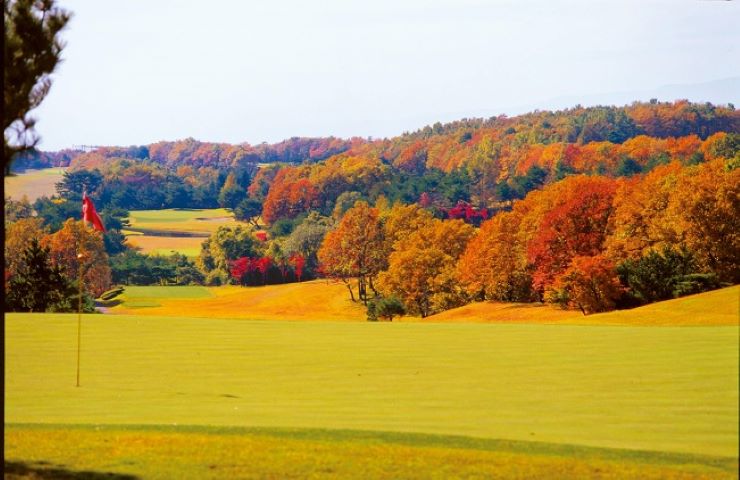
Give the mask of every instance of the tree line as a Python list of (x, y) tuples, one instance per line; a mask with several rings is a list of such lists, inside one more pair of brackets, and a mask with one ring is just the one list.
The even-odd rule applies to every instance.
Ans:
[(476, 300), (547, 302), (581, 310), (584, 314), (607, 311), (695, 293), (740, 281), (740, 157), (720, 158), (695, 166), (685, 166), (676, 161), (657, 168), (643, 176), (615, 179), (601, 176), (571, 175), (514, 203), (510, 211), (500, 212), (477, 229), (461, 220), (441, 220), (419, 205), (396, 205), (391, 208), (370, 207), (366, 202), (357, 202), (325, 238), (318, 253), (322, 273), (345, 284), (352, 300), (367, 302), (378, 297), (399, 299), (405, 310), (423, 317)]

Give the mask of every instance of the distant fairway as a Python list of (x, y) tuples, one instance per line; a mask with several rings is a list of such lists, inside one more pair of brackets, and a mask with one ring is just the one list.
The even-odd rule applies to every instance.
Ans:
[(143, 253), (166, 255), (170, 255), (174, 252), (193, 258), (198, 256), (203, 241), (220, 226), (238, 223), (229, 209), (174, 209), (152, 210), (135, 210), (130, 212), (129, 222), (131, 226), (123, 231), (128, 241), (132, 246), (140, 248)]
[(201, 237), (182, 237), (145, 235), (138, 232), (124, 231), (129, 245), (140, 249), (142, 253), (167, 256), (177, 253), (184, 255), (192, 259), (196, 258), (199, 254), (201, 249), (201, 245), (205, 238)]
[(130, 230), (135, 231), (163, 233), (171, 232), (178, 233), (193, 233), (208, 234), (216, 231), (219, 226), (227, 224), (236, 223), (233, 214), (230, 210), (220, 208), (218, 209), (174, 209), (152, 210), (137, 210), (131, 211), (129, 216)]
[(5, 195), (9, 196), (15, 200), (20, 200), (25, 194), (31, 202), (42, 196), (51, 196), (56, 194), (55, 184), (63, 179), (63, 174), (67, 169), (67, 167), (56, 167), (44, 169), (28, 170), (23, 173), (12, 176), (6, 176), (4, 179)]

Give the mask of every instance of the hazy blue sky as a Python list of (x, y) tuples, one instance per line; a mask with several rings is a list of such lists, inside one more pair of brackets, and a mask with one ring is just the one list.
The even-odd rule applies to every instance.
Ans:
[(193, 137), (202, 141), (245, 142), (275, 142), (291, 136), (392, 136), (435, 122), (467, 117), (518, 113), (531, 108), (559, 108), (577, 103), (622, 102), (659, 95), (663, 101), (678, 98), (740, 104), (740, 2), (703, 0), (581, 1), (372, 0), (270, 1), (182, 0), (57, 0), (75, 14), (63, 36), (67, 43), (50, 95), (36, 112), (43, 150), (52, 150), (76, 144), (127, 145)]

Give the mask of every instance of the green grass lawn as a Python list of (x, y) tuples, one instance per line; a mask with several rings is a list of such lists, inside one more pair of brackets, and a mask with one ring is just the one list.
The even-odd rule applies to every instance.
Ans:
[(139, 308), (147, 308), (159, 306), (162, 299), (200, 299), (213, 297), (213, 294), (206, 287), (198, 286), (161, 286), (153, 287), (131, 286), (126, 286), (123, 293), (116, 297), (117, 303), (121, 302), (124, 303), (126, 308), (134, 309)]
[(738, 327), (621, 327), (524, 325), (296, 322), (88, 315), (83, 317), (82, 388), (75, 388), (76, 316), (60, 314), (6, 314), (6, 374), (5, 419), (7, 423), (196, 425), (338, 429), (426, 433), (736, 457), (738, 444)]
[(4, 177), (5, 196), (9, 196), (15, 200), (20, 200), (25, 194), (31, 202), (42, 196), (51, 196), (56, 194), (55, 183), (61, 181), (66, 167), (57, 167), (53, 168), (28, 170), (20, 174)]

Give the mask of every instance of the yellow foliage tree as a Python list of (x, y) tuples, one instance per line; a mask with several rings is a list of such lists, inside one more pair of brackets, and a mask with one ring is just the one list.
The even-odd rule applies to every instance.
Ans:
[(654, 169), (643, 178), (636, 178), (619, 184), (614, 200), (615, 210), (610, 219), (609, 229), (611, 233), (605, 241), (605, 249), (608, 257), (617, 263), (622, 260), (639, 258), (652, 249), (681, 244), (682, 240), (676, 228), (677, 219), (667, 208), (676, 186), (682, 167), (677, 161)]
[(466, 292), (458, 282), (456, 274), (456, 265), (466, 246), (474, 234), (474, 228), (461, 220), (445, 221), (433, 219), (410, 235), (399, 239), (394, 245), (394, 249), (389, 258), (388, 270), (380, 274), (378, 279), (379, 289), (383, 294), (389, 296), (394, 295), (401, 299), (409, 311), (425, 317), (433, 313), (464, 304), (467, 300)]
[(365, 201), (359, 201), (344, 214), (336, 229), (327, 234), (318, 253), (318, 257), (323, 273), (344, 283), (349, 290), (351, 299), (355, 301), (351, 283), (352, 278), (357, 278), (360, 301), (367, 302), (367, 289), (376, 291), (374, 280), (379, 272), (386, 266), (387, 253), (383, 229), (377, 208), (371, 208)]
[(39, 241), (47, 234), (47, 228), (43, 227), (42, 219), (38, 218), (25, 218), (6, 225), (4, 250), (5, 260), (5, 268), (6, 274), (12, 275), (16, 273), (18, 266), (22, 260), (24, 251), (31, 243), (34, 238)]
[(667, 211), (670, 218), (675, 219), (674, 227), (679, 233), (686, 247), (694, 253), (702, 268), (717, 273), (721, 280), (737, 283), (740, 279), (740, 168), (732, 168), (729, 162), (719, 159), (685, 170), (678, 179), (669, 201)]

